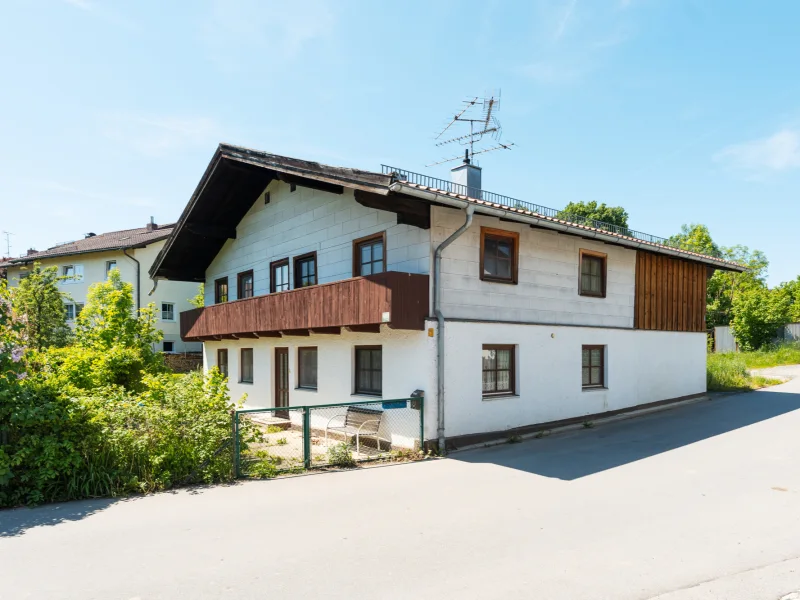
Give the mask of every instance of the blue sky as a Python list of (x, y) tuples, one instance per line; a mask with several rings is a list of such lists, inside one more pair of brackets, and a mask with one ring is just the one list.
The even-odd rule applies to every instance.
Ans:
[(0, 12), (0, 231), (12, 231), (12, 254), (97, 232), (141, 226), (153, 215), (160, 224), (177, 219), (220, 140), (327, 163), (379, 170), (381, 162), (448, 178), (447, 167), (424, 167), (447, 153), (433, 146), (433, 135), (466, 97), (501, 88), (504, 140), (516, 142), (514, 151), (489, 153), (482, 160), (484, 188), (559, 209), (570, 201), (593, 200), (626, 207), (635, 229), (667, 237), (687, 222), (705, 222), (720, 245), (744, 244), (765, 251), (770, 259), (770, 285), (800, 275), (800, 36), (800, 3), (673, 0), (623, 0), (356, 2), (226, 0), (187, 2), (135, 2), (5, 0)]

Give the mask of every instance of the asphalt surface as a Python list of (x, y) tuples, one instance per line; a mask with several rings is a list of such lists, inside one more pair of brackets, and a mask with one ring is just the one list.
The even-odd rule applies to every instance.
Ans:
[(724, 600), (778, 599), (800, 589), (800, 378), (765, 391), (717, 398), (658, 413), (522, 443), (456, 453), (446, 460), (181, 491), (121, 501), (98, 500), (0, 512), (0, 599), (104, 600), (317, 598), (424, 599), (475, 598)]

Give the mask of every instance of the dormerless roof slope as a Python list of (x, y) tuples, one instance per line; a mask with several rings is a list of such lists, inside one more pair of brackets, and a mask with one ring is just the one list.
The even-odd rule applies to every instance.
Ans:
[[(645, 239), (561, 219), (536, 212), (409, 181), (402, 171), (380, 173), (327, 165), (226, 144), (220, 144), (167, 242), (150, 269), (150, 277), (190, 281), (204, 281), (206, 269), (227, 239), (235, 239), (237, 225), (269, 183), (275, 179), (289, 183), (341, 194), (344, 188), (353, 188), (356, 201), (364, 205), (398, 213), (398, 222), (430, 228), (429, 205), (456, 207), (473, 206), (476, 213), (498, 216), (504, 219), (600, 241), (672, 256), (702, 263), (714, 268), (736, 271), (747, 270), (743, 266), (713, 257), (683, 250)], [(493, 199), (502, 198), (492, 194)]]
[(43, 251), (32, 253), (26, 256), (9, 259), (5, 263), (0, 263), (0, 267), (29, 263), (46, 258), (63, 257), (96, 252), (143, 247), (154, 242), (168, 238), (173, 230), (175, 224), (167, 224), (150, 229), (146, 227), (103, 233), (75, 241), (57, 245)]

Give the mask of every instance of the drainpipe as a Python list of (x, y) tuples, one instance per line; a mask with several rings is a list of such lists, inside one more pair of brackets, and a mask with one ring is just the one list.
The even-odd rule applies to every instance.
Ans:
[(141, 285), (140, 276), (140, 262), (135, 258), (127, 253), (127, 248), (122, 248), (122, 251), (125, 256), (132, 260), (136, 263), (136, 304), (137, 316), (140, 309), (140, 289)]
[(443, 250), (451, 244), (469, 228), (473, 220), (474, 206), (466, 206), (466, 219), (463, 225), (437, 247), (435, 252), (433, 285), (434, 303), (434, 313), (437, 319), (438, 326), (437, 337), (437, 381), (438, 427), (437, 431), (439, 451), (442, 455), (446, 453), (445, 432), (444, 379), (444, 316), (441, 310), (441, 292), (440, 288), (441, 268), (441, 259)]

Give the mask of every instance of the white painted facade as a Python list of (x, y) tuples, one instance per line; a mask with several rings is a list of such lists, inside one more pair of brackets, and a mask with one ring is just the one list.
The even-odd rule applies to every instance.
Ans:
[[(56, 266), (61, 276), (64, 272), (64, 267), (69, 265), (78, 266), (82, 276), (79, 280), (64, 280), (59, 283), (60, 289), (70, 297), (64, 303), (70, 305), (85, 305), (89, 288), (92, 284), (106, 280), (106, 270), (110, 262), (114, 261), (123, 281), (133, 284), (134, 302), (138, 291), (142, 308), (151, 303), (156, 305), (158, 320), (155, 326), (163, 332), (163, 340), (156, 350), (164, 349), (163, 341), (172, 342), (174, 352), (200, 352), (203, 344), (196, 342), (185, 342), (181, 340), (179, 327), (180, 313), (193, 308), (188, 300), (198, 294), (198, 284), (173, 281), (160, 281), (156, 290), (152, 296), (148, 295), (153, 286), (148, 274), (148, 270), (166, 241), (162, 240), (148, 245), (144, 248), (130, 249), (126, 252), (140, 262), (139, 275), (137, 280), (136, 262), (119, 250), (105, 251), (37, 259), (45, 267)], [(33, 265), (13, 265), (8, 267), (7, 279), (11, 287), (18, 285), (20, 278)], [(174, 319), (168, 320), (163, 318), (162, 303), (172, 304)]]

